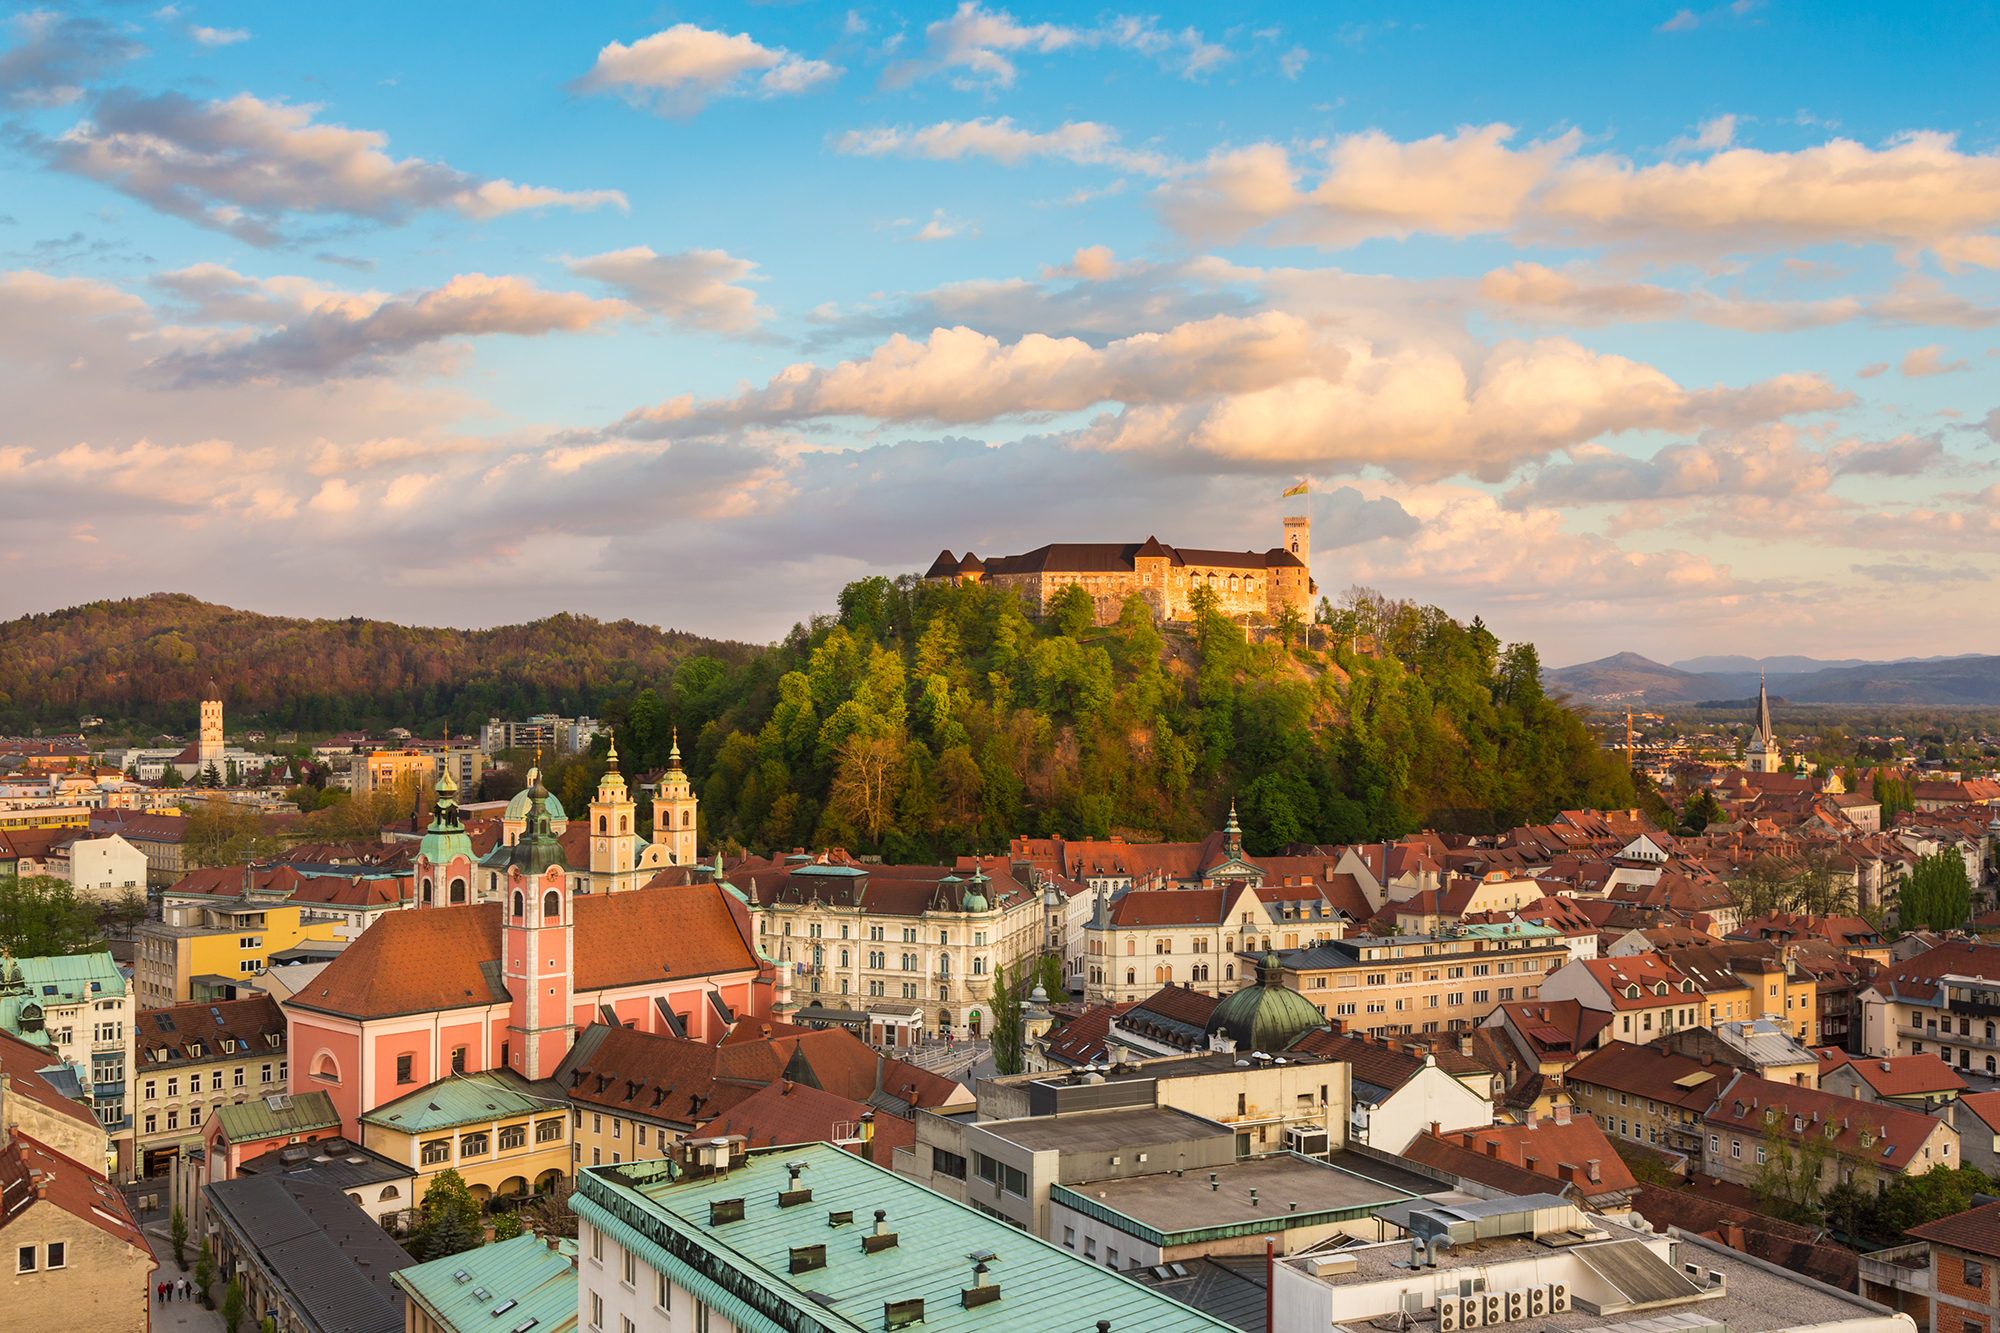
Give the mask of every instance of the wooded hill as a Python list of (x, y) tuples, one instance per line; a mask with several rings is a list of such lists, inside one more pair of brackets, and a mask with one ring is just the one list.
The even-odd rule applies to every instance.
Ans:
[(1488, 831), (1546, 818), (1561, 809), (1636, 803), (1625, 765), (1598, 748), (1577, 714), (1545, 696), (1533, 645), (1504, 645), (1482, 625), (1356, 590), (1313, 635), (1334, 649), (1246, 641), (1243, 629), (1206, 607), (1192, 625), (1155, 626), (1135, 595), (1114, 627), (1091, 627), (1090, 600), (1077, 588), (1036, 625), (1011, 594), (979, 586), (875, 578), (847, 586), (836, 615), (816, 619), (770, 651), (735, 663), (697, 654), (681, 664), (672, 682), (608, 706), (627, 771), (663, 764), (675, 726), (702, 804), (704, 851), (721, 841), (760, 851), (837, 844), (904, 862), (1003, 846), (1016, 833), (1196, 839), (1219, 827), (1234, 799), (1253, 851), (1270, 852), (1290, 842), (1345, 842), (1435, 827)]
[(0, 625), (0, 733), (72, 729), (86, 713), (146, 729), (187, 732), (197, 724), (197, 708), (211, 678), (221, 683), (232, 731), (253, 720), (268, 730), (331, 732), (357, 727), (406, 726), (423, 735), (471, 731), (490, 716), (524, 717), (543, 711), (595, 715), (606, 701), (671, 676), (678, 663), (695, 651), (724, 662), (743, 662), (759, 650), (623, 620), (609, 623), (568, 615), (487, 630), (417, 628), (364, 619), (314, 620), (258, 615), (174, 594), (156, 594), (24, 617)]
[[(1624, 764), (1598, 748), (1577, 714), (1545, 694), (1533, 645), (1504, 645), (1482, 625), (1356, 589), (1312, 631), (1313, 643), (1246, 642), (1244, 629), (1207, 607), (1192, 624), (1156, 626), (1135, 596), (1116, 625), (1096, 628), (1080, 588), (1036, 624), (1012, 594), (975, 585), (934, 585), (908, 578), (864, 580), (844, 588), (837, 608), (767, 649), (571, 615), (485, 631), (410, 628), (382, 622), (268, 618), (170, 595), (77, 607), (0, 626), (0, 730), (72, 725), (85, 712), (186, 731), (210, 676), (223, 683), (233, 728), (253, 717), (268, 729), (328, 731), (361, 725), (467, 732), (487, 717), (586, 712), (612, 721), (628, 774), (663, 766), (676, 728), (701, 801), (704, 851), (723, 841), (755, 850), (835, 844), (907, 861), (1002, 847), (1016, 833), (1197, 839), (1220, 825), (1234, 799), (1252, 849), (1387, 837), (1427, 827), (1480, 833), (1545, 819), (1560, 809), (1637, 804)], [(565, 803), (582, 804), (602, 767), (602, 750), (557, 774)]]

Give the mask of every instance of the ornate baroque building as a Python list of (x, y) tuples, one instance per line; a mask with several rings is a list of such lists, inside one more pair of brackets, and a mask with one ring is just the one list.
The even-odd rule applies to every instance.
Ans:
[(1254, 615), (1273, 620), (1286, 604), (1309, 616), (1317, 586), (1310, 576), (1310, 520), (1302, 516), (1283, 518), (1283, 544), (1264, 552), (1238, 552), (1171, 547), (1150, 536), (1143, 544), (1049, 544), (1026, 554), (982, 559), (969, 552), (961, 558), (943, 550), (924, 577), (932, 581), (967, 580), (1017, 590), (1034, 614), (1040, 615), (1055, 596), (1071, 585), (1081, 586), (1093, 598), (1096, 624), (1115, 623), (1124, 599), (1135, 591), (1144, 597), (1157, 619), (1191, 619), (1190, 596), (1200, 586), (1216, 592), (1224, 615)]

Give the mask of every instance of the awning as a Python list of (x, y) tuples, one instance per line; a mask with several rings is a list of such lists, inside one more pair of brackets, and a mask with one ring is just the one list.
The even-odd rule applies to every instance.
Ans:
[(862, 1011), (827, 1008), (817, 1005), (808, 1005), (798, 1010), (793, 1016), (794, 1020), (801, 1023), (823, 1022), (858, 1027), (867, 1026), (870, 1016)]

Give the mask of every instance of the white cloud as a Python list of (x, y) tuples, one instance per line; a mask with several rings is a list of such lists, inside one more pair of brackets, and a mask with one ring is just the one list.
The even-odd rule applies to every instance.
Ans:
[(35, 9), (10, 15), (3, 23), (15, 40), (0, 56), (0, 104), (18, 107), (43, 107), (67, 104), (82, 97), (84, 83), (145, 52), (143, 47), (116, 27), (101, 20)]
[(880, 80), (884, 88), (901, 88), (933, 74), (949, 73), (954, 86), (964, 90), (1011, 87), (1018, 71), (1007, 54), (1029, 50), (1045, 54), (1088, 43), (1088, 35), (1073, 28), (1052, 24), (1020, 25), (1006, 10), (989, 10), (975, 0), (963, 0), (951, 17), (926, 26), (927, 47), (924, 56), (890, 65)]
[(246, 29), (223, 29), (199, 26), (189, 26), (188, 35), (199, 44), (208, 47), (218, 47), (231, 45), (249, 40), (252, 34)]
[(653, 105), (666, 114), (692, 115), (714, 97), (752, 92), (765, 97), (799, 94), (844, 72), (825, 61), (805, 59), (782, 48), (763, 47), (746, 33), (730, 34), (683, 22), (627, 45), (613, 40), (601, 49), (593, 67), (573, 85), (581, 92), (615, 91), (635, 105)]
[(1908, 378), (1924, 377), (1970, 370), (1969, 362), (1963, 359), (1947, 363), (1943, 360), (1947, 348), (1939, 344), (1911, 349), (1904, 357), (1900, 366), (1901, 373)]
[(1350, 470), (1373, 465), (1420, 478), (1470, 473), (1498, 480), (1526, 461), (1609, 434), (1644, 429), (1685, 435), (1710, 427), (1742, 427), (1845, 406), (1849, 398), (1814, 376), (1782, 376), (1740, 389), (1685, 389), (1651, 366), (1586, 349), (1566, 340), (1506, 341), (1467, 358), (1437, 345), (1380, 346), (1296, 315), (1271, 311), (1246, 317), (1222, 315), (1094, 347), (1080, 339), (1029, 334), (1011, 345), (965, 327), (934, 329), (927, 342), (894, 335), (866, 358), (826, 368), (797, 364), (731, 399), (699, 401), (689, 394), (628, 415), (610, 431), (635, 438), (691, 438), (757, 425), (770, 427), (843, 417), (899, 424), (967, 425), (1016, 418), (1043, 419), (1115, 402), (1123, 410), (1098, 417), (1069, 436), (1078, 448), (1217, 460), (1248, 467), (1300, 466)]
[[(251, 381), (311, 381), (390, 373), (410, 352), (445, 340), (499, 334), (534, 337), (553, 332), (581, 332), (631, 314), (631, 307), (616, 299), (595, 300), (575, 293), (547, 292), (522, 278), (473, 273), (456, 276), (442, 287), (405, 297), (331, 295), (311, 302), (288, 322), (270, 332), (245, 339), (224, 336), (209, 345), (175, 349), (154, 364), (180, 386)], [(219, 295), (227, 280), (212, 272), (199, 275), (212, 295)], [(242, 278), (238, 291), (252, 295), (260, 285)]]
[(1224, 46), (1208, 42), (1200, 31), (1190, 26), (1178, 32), (1166, 32), (1159, 29), (1156, 19), (1120, 16), (1103, 28), (1103, 37), (1114, 45), (1158, 60), (1162, 67), (1191, 79), (1210, 73), (1234, 57)]
[(119, 92), (99, 101), (93, 118), (38, 146), (54, 167), (106, 184), (159, 210), (225, 232), (248, 244), (269, 248), (287, 241), (287, 219), (301, 214), (399, 224), (418, 211), (442, 209), (479, 219), (548, 206), (581, 209), (626, 205), (616, 190), (564, 191), (481, 178), (417, 158), (393, 159), (383, 149), (386, 135), (314, 120), (318, 107), (267, 102), (243, 93), (227, 101), (200, 103), (173, 92), (149, 97)]
[(719, 250), (692, 250), (661, 256), (648, 247), (639, 246), (582, 258), (564, 258), (563, 263), (570, 273), (607, 283), (640, 308), (664, 316), (677, 327), (735, 334), (753, 333), (772, 312), (757, 305), (755, 292), (739, 284), (752, 276), (756, 264)]
[[(1927, 249), (1948, 265), (2000, 265), (2000, 239), (1986, 233), (2000, 223), (2000, 154), (1961, 152), (1947, 133), (1911, 132), (1875, 149), (1843, 138), (1790, 153), (1724, 146), (1700, 158), (1641, 166), (1614, 154), (1583, 154), (1578, 133), (1513, 148), (1514, 128), (1495, 123), (1406, 143), (1373, 130), (1337, 138), (1304, 167), (1282, 146), (1266, 143), (1217, 152), (1194, 178), (1161, 188), (1162, 216), (1186, 236), (1230, 238), (1265, 229), (1276, 242), (1341, 247), (1373, 237), (1508, 235), (1527, 241), (1625, 245), (1668, 254), (1731, 253), (1834, 243), (1886, 245), (1906, 257)], [(1713, 146), (1735, 129), (1728, 119), (1709, 124), (1702, 139)], [(1319, 176), (1307, 189), (1298, 182), (1311, 172)]]
[(889, 127), (845, 132), (835, 143), (836, 151), (845, 155), (874, 157), (899, 156), (953, 161), (975, 156), (988, 157), (1012, 167), (1029, 158), (1056, 158), (1086, 165), (1104, 165), (1148, 175), (1167, 175), (1174, 167), (1161, 155), (1121, 148), (1116, 129), (1093, 122), (1067, 122), (1054, 131), (1036, 132), (1019, 128), (1010, 117), (1004, 117), (940, 122), (925, 127)]
[(1310, 53), (1302, 46), (1295, 46), (1281, 56), (1279, 62), (1282, 73), (1289, 79), (1296, 81), (1310, 57)]

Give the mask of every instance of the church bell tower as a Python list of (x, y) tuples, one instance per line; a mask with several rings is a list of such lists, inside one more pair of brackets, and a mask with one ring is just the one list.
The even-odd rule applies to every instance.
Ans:
[(600, 782), (595, 800), (589, 805), (590, 837), (590, 881), (593, 892), (615, 893), (636, 888), (636, 809), (618, 765), (618, 758), (614, 738), (608, 754), (609, 767)]
[(688, 778), (683, 769), (675, 730), (667, 771), (661, 777), (654, 800), (654, 844), (665, 850), (670, 864), (685, 866), (693, 865), (697, 858), (698, 800), (693, 796)]

